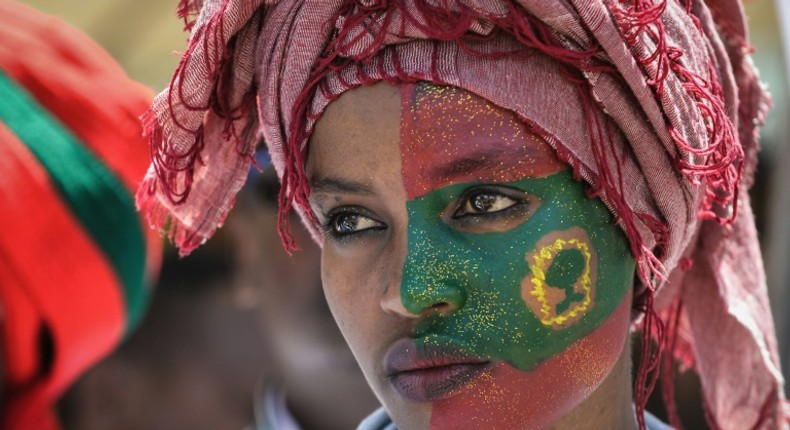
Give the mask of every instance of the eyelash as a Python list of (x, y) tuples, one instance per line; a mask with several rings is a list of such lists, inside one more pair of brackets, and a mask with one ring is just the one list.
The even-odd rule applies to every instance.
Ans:
[[(515, 188), (503, 187), (481, 186), (483, 187), (476, 187), (465, 190), (459, 197), (450, 217), (454, 222), (479, 222), (483, 220), (495, 221), (503, 217), (510, 217), (526, 211), (529, 207), (530, 201), (524, 192)], [(474, 197), (486, 194), (498, 197), (504, 197), (515, 202), (508, 207), (492, 212), (459, 214)], [(508, 192), (503, 192), (503, 189), (508, 190)]]
[[(450, 217), (453, 222), (462, 225), (488, 221), (495, 222), (501, 218), (517, 216), (528, 210), (530, 202), (523, 191), (508, 187), (483, 186), (468, 189), (460, 195)], [(347, 241), (365, 235), (379, 233), (387, 229), (387, 225), (374, 217), (364, 208), (352, 206), (346, 206), (333, 209), (325, 215), (326, 221), (321, 225), (324, 235), (333, 242), (341, 244)], [(512, 200), (513, 204), (505, 208), (492, 212), (458, 214), (475, 196), (487, 194)], [(342, 233), (336, 230), (337, 223), (341, 217), (362, 217), (381, 225), (365, 228), (361, 230)], [(503, 192), (504, 188), (510, 192)]]
[[(322, 225), (322, 229), (326, 237), (337, 243), (342, 243), (360, 235), (380, 233), (388, 227), (385, 224), (369, 214), (368, 211), (358, 207), (339, 207), (328, 212), (325, 216), (326, 220)], [(341, 233), (335, 230), (335, 226), (339, 218), (345, 216), (351, 217), (353, 216), (366, 218), (376, 223), (380, 224), (380, 226), (370, 227), (356, 231)]]

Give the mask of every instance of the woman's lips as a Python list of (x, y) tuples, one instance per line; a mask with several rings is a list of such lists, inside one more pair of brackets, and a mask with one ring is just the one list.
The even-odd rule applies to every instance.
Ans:
[(451, 343), (440, 345), (422, 344), (418, 347), (414, 340), (406, 338), (396, 342), (389, 348), (384, 360), (385, 373), (390, 383), (403, 397), (417, 402), (434, 401), (450, 397), (461, 387), (472, 381), (490, 367), (490, 361), (463, 352), (461, 348)]

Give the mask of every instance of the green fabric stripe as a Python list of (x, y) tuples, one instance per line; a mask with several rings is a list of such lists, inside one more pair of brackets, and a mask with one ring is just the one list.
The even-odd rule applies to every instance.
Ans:
[(144, 281), (146, 247), (143, 234), (132, 197), (118, 178), (75, 137), (24, 90), (17, 85), (0, 69), (0, 119), (31, 151), (48, 172), (57, 190), (72, 213), (109, 260), (122, 284), (127, 311), (126, 320), (126, 334), (130, 332), (140, 319), (145, 309), (148, 296)]

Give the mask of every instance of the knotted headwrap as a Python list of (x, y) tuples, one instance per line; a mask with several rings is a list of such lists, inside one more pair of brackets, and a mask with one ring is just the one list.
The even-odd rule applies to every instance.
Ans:
[[(183, 1), (180, 11), (193, 35), (169, 88), (159, 95), (144, 119), (153, 149), (153, 163), (137, 201), (159, 229), (171, 221), (170, 234), (185, 255), (209, 237), (223, 220), (245, 178), (256, 144), (264, 140), (282, 180), (281, 231), (286, 246), (292, 247), (285, 217), (293, 202), (315, 235), (319, 234), (307, 201), (308, 189), (304, 168), (312, 126), (328, 104), (348, 89), (381, 81), (397, 83), (421, 80), (464, 88), (512, 111), (540, 134), (609, 207), (626, 233), (638, 265), (639, 285), (635, 308), (644, 314), (640, 324), (645, 336), (656, 340), (667, 356), (663, 370), (670, 370), (672, 356), (699, 371), (710, 423), (717, 429), (786, 428), (788, 416), (759, 248), (746, 188), (750, 183), (755, 163), (757, 133), (768, 99), (753, 69), (742, 7), (738, 0), (505, 0)], [(640, 413), (659, 373), (659, 360), (647, 341), (633, 399)], [(664, 397), (673, 413), (670, 381)], [(188, 18), (199, 10), (196, 22)]]
[(0, 208), (0, 291), (3, 393), (0, 427), (11, 430), (54, 429), (58, 427), (52, 408), (59, 397), (80, 374), (110, 352), (141, 318), (160, 261), (161, 241), (135, 212), (133, 196), (149, 162), (147, 148), (137, 117), (151, 101), (150, 91), (129, 79), (108, 54), (81, 33), (61, 21), (14, 2), (3, 0), (0, 4)]

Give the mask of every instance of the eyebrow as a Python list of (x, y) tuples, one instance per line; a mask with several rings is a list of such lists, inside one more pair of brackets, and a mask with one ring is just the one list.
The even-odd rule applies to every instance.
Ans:
[(341, 193), (364, 194), (366, 195), (373, 194), (372, 188), (361, 182), (330, 177), (321, 177), (310, 180), (309, 184), (312, 192), (327, 193)]
[(491, 150), (481, 151), (468, 155), (452, 158), (430, 169), (429, 174), (429, 178), (451, 178), (471, 174), (494, 167), (509, 159), (509, 157), (524, 156), (522, 147), (518, 149), (512, 148), (499, 148), (499, 150)]

